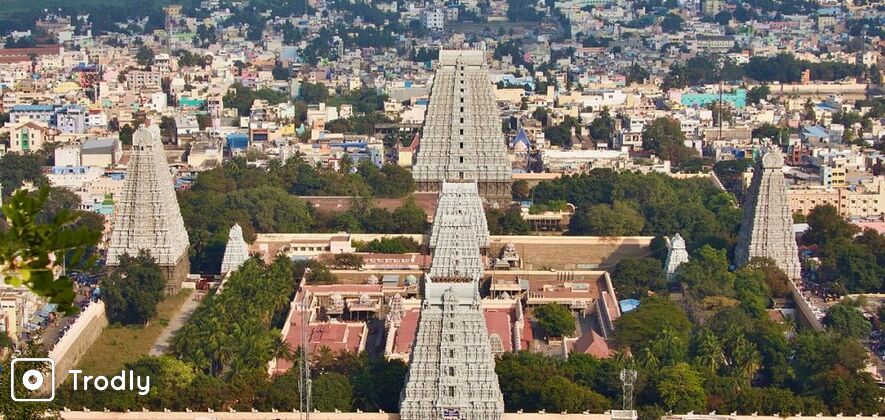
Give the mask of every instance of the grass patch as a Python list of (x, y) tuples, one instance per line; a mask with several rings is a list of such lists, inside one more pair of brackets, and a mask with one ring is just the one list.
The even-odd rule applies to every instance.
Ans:
[(126, 327), (118, 325), (111, 325), (107, 327), (78, 363), (78, 368), (83, 370), (85, 374), (105, 375), (119, 373), (123, 367), (124, 363), (134, 361), (143, 356), (148, 355), (155, 341), (168, 324), (169, 320), (175, 316), (193, 291), (189, 290), (182, 290), (179, 294), (168, 297), (158, 304), (158, 316), (152, 320), (147, 327)]

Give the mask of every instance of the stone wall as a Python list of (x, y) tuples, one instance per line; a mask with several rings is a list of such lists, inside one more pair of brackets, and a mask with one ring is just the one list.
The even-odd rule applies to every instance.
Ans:
[(527, 270), (542, 270), (546, 269), (569, 270), (612, 270), (617, 263), (626, 257), (643, 257), (651, 255), (650, 244), (653, 237), (625, 237), (607, 238), (603, 237), (555, 236), (492, 236), (489, 255), (496, 257), (507, 243), (513, 243), (523, 262), (523, 268)]
[(49, 357), (55, 362), (55, 381), (57, 386), (63, 382), (67, 375), (69, 370), (74, 368), (80, 359), (97, 339), (108, 323), (105, 313), (105, 305), (103, 301), (91, 303), (79, 316), (62, 338), (49, 353)]

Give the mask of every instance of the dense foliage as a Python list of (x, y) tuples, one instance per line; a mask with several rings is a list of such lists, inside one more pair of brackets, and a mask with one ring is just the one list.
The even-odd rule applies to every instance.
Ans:
[(657, 259), (648, 257), (642, 258), (629, 257), (622, 260), (615, 266), (614, 270), (611, 274), (612, 281), (619, 298), (623, 299), (632, 298), (638, 299), (647, 296), (649, 292), (659, 292), (666, 291), (667, 285), (661, 261)]
[(420, 244), (410, 237), (398, 236), (393, 237), (385, 237), (366, 242), (353, 241), (353, 245), (358, 252), (398, 254), (420, 252)]
[(157, 305), (163, 300), (166, 283), (160, 267), (147, 250), (142, 250), (137, 256), (131, 256), (127, 254), (120, 256), (120, 262), (119, 266), (112, 268), (101, 283), (102, 297), (107, 306), (107, 319), (113, 323), (120, 323), (124, 325), (144, 324), (157, 314)]
[[(232, 409), (246, 413), (253, 409), (265, 412), (275, 409), (282, 412), (300, 409), (298, 359), (293, 361), (295, 367), (281, 375), (270, 377), (262, 370), (244, 372), (225, 380), (202, 372), (186, 361), (169, 356), (143, 358), (124, 366), (138, 375), (151, 377), (151, 391), (146, 397), (130, 391), (98, 392), (73, 391), (69, 382), (57, 388), (57, 397), (53, 403), (55, 408), (70, 407), (86, 407), (96, 411), (105, 408), (116, 411), (139, 410), (143, 407), (156, 411), (167, 409), (178, 411), (192, 410), (205, 412), (209, 408), (218, 411)], [(335, 408), (352, 411), (358, 409), (368, 412), (380, 410), (398, 412), (398, 400), (407, 368), (402, 362), (369, 357), (364, 353), (359, 354), (319, 351), (312, 357), (313, 397), (315, 408), (330, 412)], [(19, 407), (40, 406), (31, 404), (18, 404)], [(44, 418), (40, 416), (14, 418)]]
[[(250, 243), (257, 232), (295, 233), (309, 231), (333, 231), (393, 233), (423, 233), (427, 216), (413, 201), (407, 200), (401, 208), (391, 211), (373, 207), (368, 197), (374, 195), (396, 197), (403, 196), (415, 188), (409, 173), (401, 168), (386, 165), (379, 170), (367, 162), (360, 164), (356, 173), (342, 173), (311, 165), (299, 158), (293, 158), (283, 164), (273, 160), (266, 168), (254, 167), (242, 159), (234, 159), (222, 166), (200, 173), (190, 189), (179, 193), (179, 201), (191, 241), (191, 262), (193, 269), (199, 272), (216, 272), (219, 268), (230, 225), (237, 222), (243, 228), (245, 239)], [(348, 212), (332, 215), (316, 212), (300, 196), (324, 195), (347, 196), (361, 196)]]
[(712, 244), (718, 247), (727, 247), (734, 243), (741, 214), (733, 196), (716, 188), (708, 179), (690, 179), (680, 180), (661, 174), (617, 173), (610, 170), (596, 169), (587, 174), (563, 177), (553, 181), (541, 182), (533, 191), (535, 203), (545, 203), (555, 200), (563, 200), (576, 205), (576, 211), (569, 226), (569, 235), (585, 235), (599, 232), (604, 234), (613, 230), (651, 236), (671, 235), (677, 231), (685, 238), (690, 249), (698, 248), (704, 244)]
[(248, 372), (265, 370), (269, 361), (274, 357), (287, 355), (290, 349), (281, 339), (278, 325), (294, 294), (297, 282), (293, 265), (288, 259), (282, 258), (269, 265), (265, 265), (256, 259), (250, 259), (227, 279), (223, 291), (205, 300), (175, 337), (173, 344), (175, 355), (201, 372), (214, 377), (230, 379)]
[(565, 337), (574, 335), (576, 330), (575, 317), (567, 307), (557, 303), (549, 303), (536, 308), (533, 315), (538, 324), (548, 337)]
[(885, 236), (871, 229), (860, 232), (860, 228), (841, 217), (835, 207), (828, 205), (815, 207), (806, 218), (810, 228), (802, 238), (806, 244), (816, 246), (820, 255), (821, 264), (817, 271), (818, 280), (826, 289), (838, 294), (857, 293), (880, 293), (885, 285)]
[(682, 132), (680, 123), (678, 120), (662, 117), (654, 120), (643, 128), (642, 135), (642, 145), (643, 149), (650, 151), (663, 159), (669, 160), (675, 166), (680, 166), (691, 157), (697, 154), (694, 150), (687, 147), (684, 143), (686, 139), (685, 134)]
[(490, 234), (495, 235), (524, 235), (529, 233), (531, 228), (528, 222), (522, 216), (519, 207), (511, 207), (505, 210), (497, 209), (487, 209), (485, 213)]
[(4, 283), (14, 286), (24, 286), (51, 303), (56, 303), (60, 312), (71, 313), (75, 311), (73, 305), (74, 297), (73, 284), (67, 275), (56, 275), (63, 262), (73, 269), (91, 267), (93, 258), (84, 258), (97, 244), (101, 236), (101, 231), (79, 224), (79, 215), (67, 209), (60, 209), (48, 220), (41, 222), (41, 218), (45, 218), (44, 208), (50, 193), (49, 187), (33, 192), (19, 190), (3, 203), (2, 210), (4, 219), (0, 226), (0, 278)]

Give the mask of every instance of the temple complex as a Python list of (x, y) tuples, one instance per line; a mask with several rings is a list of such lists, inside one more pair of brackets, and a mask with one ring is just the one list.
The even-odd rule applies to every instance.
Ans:
[(439, 191), (442, 182), (477, 182), (480, 196), (487, 201), (502, 204), (511, 202), (511, 169), (492, 83), (485, 63), (484, 52), (475, 50), (441, 50), (439, 56), (439, 66), (435, 74), (422, 136), (413, 173), (419, 191)]
[(498, 384), (492, 346), (481, 305), (478, 283), (485, 269), (481, 253), (489, 244), (489, 234), (476, 183), (445, 183), (441, 187), (439, 206), (435, 216), (430, 242), (432, 257), (430, 272), (424, 278), (422, 307), (405, 387), (401, 397), (400, 415), (403, 420), (447, 419), (500, 419), (504, 410), (503, 398)]
[(689, 261), (689, 255), (687, 251), (685, 241), (678, 232), (671, 238), (667, 238), (668, 253), (664, 268), (666, 276), (668, 281), (672, 281), (675, 277), (676, 271), (680, 265)]
[(189, 272), (188, 248), (189, 242), (174, 189), (173, 182), (162, 143), (159, 126), (153, 125), (148, 127), (140, 127), (133, 135), (132, 151), (120, 197), (117, 202), (115, 217), (107, 257), (107, 266), (118, 266), (122, 254), (136, 255), (142, 250), (147, 250), (161, 267), (167, 282), (167, 292), (176, 294)]
[(249, 257), (249, 251), (248, 246), (243, 237), (242, 229), (237, 223), (229, 230), (229, 239), (225, 248), (225, 252), (222, 261), (220, 273), (223, 276), (230, 272), (238, 269)]
[(769, 257), (792, 279), (801, 279), (801, 268), (798, 256), (798, 247), (792, 227), (793, 221), (790, 211), (786, 185), (782, 169), (784, 160), (780, 151), (774, 148), (765, 153), (757, 162), (743, 208), (743, 216), (737, 246), (735, 252), (735, 262), (738, 267), (744, 266), (754, 257)]

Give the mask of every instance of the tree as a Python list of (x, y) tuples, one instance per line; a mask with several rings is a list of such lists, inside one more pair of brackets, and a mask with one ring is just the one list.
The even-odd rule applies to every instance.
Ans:
[(640, 349), (657, 336), (659, 332), (669, 328), (677, 335), (686, 339), (692, 326), (683, 311), (668, 299), (661, 297), (650, 297), (642, 300), (639, 307), (622, 315), (616, 322), (616, 328), (614, 334), (614, 340), (619, 347), (626, 348)]
[(593, 206), (584, 211), (579, 211), (572, 217), (569, 227), (569, 234), (574, 235), (609, 236), (633, 236), (641, 233), (646, 221), (634, 206), (622, 201), (615, 201), (611, 206), (603, 204)]
[(534, 315), (540, 327), (544, 330), (548, 337), (564, 337), (573, 335), (576, 329), (574, 316), (569, 309), (562, 305), (555, 303), (549, 303), (541, 306), (536, 309)]
[(604, 396), (578, 385), (562, 376), (555, 375), (543, 383), (541, 390), (541, 404), (545, 410), (552, 412), (557, 412), (580, 413), (585, 411), (589, 411), (595, 413), (606, 411), (610, 408), (610, 403)]
[(827, 245), (828, 242), (838, 238), (843, 238), (847, 239), (853, 237), (860, 229), (840, 216), (837, 209), (831, 205), (827, 204), (814, 207), (806, 218), (809, 228), (802, 237), (803, 242), (807, 244), (815, 244), (822, 247)]
[(677, 270), (677, 277), (679, 281), (687, 284), (692, 294), (700, 299), (712, 296), (734, 297), (735, 274), (729, 271), (729, 264), (725, 249), (716, 249), (706, 244), (696, 252), (694, 256), (689, 262), (681, 264)]
[(647, 150), (653, 152), (662, 158), (670, 160), (673, 164), (677, 166), (689, 157), (694, 154), (693, 150), (686, 147), (684, 143), (686, 139), (680, 124), (677, 120), (663, 117), (654, 120), (649, 124), (644, 127), (642, 134), (642, 147)]
[(628, 257), (619, 262), (612, 273), (612, 280), (615, 288), (618, 292), (619, 297), (624, 298), (641, 298), (648, 295), (649, 291), (656, 292), (665, 291), (667, 286), (661, 262), (654, 258), (645, 257), (643, 258), (636, 258)]
[(299, 98), (310, 104), (314, 104), (324, 102), (328, 97), (328, 88), (321, 83), (311, 83), (304, 81), (300, 86), (298, 94)]
[(413, 239), (409, 237), (399, 236), (395, 237), (383, 237), (378, 239), (374, 239), (367, 243), (354, 243), (354, 246), (358, 252), (398, 254), (416, 252), (420, 251), (420, 245)]
[(101, 233), (86, 226), (73, 227), (78, 221), (78, 215), (68, 210), (60, 210), (49, 223), (40, 223), (37, 219), (49, 196), (49, 189), (44, 187), (34, 193), (23, 190), (19, 190), (3, 203), (2, 212), (5, 217), (5, 224), (0, 224), (0, 278), (5, 283), (16, 287), (23, 286), (52, 303), (58, 304), (59, 311), (70, 314), (76, 310), (73, 306), (74, 297), (73, 284), (66, 275), (55, 276), (60, 266), (58, 256), (62, 254), (67, 256), (64, 260), (68, 268), (89, 268), (94, 263), (92, 259), (84, 260), (83, 256), (98, 243)]
[(681, 16), (670, 13), (664, 17), (661, 24), (661, 28), (664, 32), (669, 33), (675, 33), (679, 32), (682, 28), (684, 21)]
[(736, 298), (741, 302), (741, 306), (750, 314), (758, 318), (766, 316), (766, 310), (768, 307), (768, 303), (772, 296), (765, 279), (765, 272), (745, 268), (735, 272), (735, 280), (734, 287)]
[(110, 271), (101, 283), (102, 294), (107, 306), (107, 314), (109, 321), (122, 323), (123, 325), (144, 324), (157, 315), (157, 305), (163, 298), (166, 283), (160, 267), (150, 255), (149, 250), (141, 250), (136, 258), (126, 254), (120, 256), (120, 265)]
[(2, 186), (2, 196), (7, 199), (16, 190), (22, 187), (25, 182), (28, 182), (38, 186), (48, 185), (48, 181), (43, 173), (42, 169), (44, 164), (45, 158), (42, 154), (36, 153), (21, 154), (15, 153), (8, 153), (0, 157), (0, 186)]
[(747, 94), (747, 101), (752, 104), (757, 105), (763, 100), (768, 100), (768, 98), (771, 93), (771, 88), (766, 84), (764, 84), (759, 86), (755, 86), (750, 89)]
[(627, 74), (626, 81), (627, 85), (635, 83), (642, 83), (650, 77), (650, 74), (646, 68), (637, 63), (633, 63), (630, 67)]
[(133, 135), (135, 131), (133, 127), (128, 124), (126, 124), (120, 128), (119, 135), (119, 139), (122, 145), (131, 145), (133, 140)]
[(338, 373), (325, 373), (318, 376), (312, 383), (312, 392), (314, 407), (323, 412), (332, 412), (336, 409), (345, 412), (349, 412), (353, 411), (353, 396), (350, 382), (347, 377)]
[(614, 127), (614, 121), (610, 115), (608, 109), (604, 108), (600, 114), (590, 123), (589, 131), (592, 138), (596, 140), (610, 140), (612, 136)]
[(332, 258), (331, 266), (337, 269), (356, 270), (362, 268), (364, 261), (362, 256), (356, 254), (350, 253), (341, 253), (339, 254), (334, 254)]
[(832, 306), (828, 309), (823, 321), (828, 330), (834, 333), (853, 338), (862, 339), (869, 337), (871, 330), (871, 324), (863, 315), (857, 307), (844, 303), (839, 303)]
[(512, 183), (511, 188), (512, 196), (513, 200), (518, 201), (522, 201), (527, 200), (531, 198), (531, 193), (529, 185), (526, 180), (519, 180)]
[(281, 339), (279, 331), (271, 328), (275, 315), (287, 310), (299, 279), (306, 267), (305, 262), (298, 271), (295, 264), (287, 258), (279, 258), (268, 266), (257, 259), (249, 259), (227, 279), (223, 293), (210, 296), (199, 306), (174, 338), (172, 347), (177, 358), (195, 367), (198, 372), (227, 380), (255, 372), (266, 378), (267, 363), (274, 357), (289, 358), (289, 348)]
[(660, 402), (666, 410), (678, 413), (701, 412), (706, 407), (706, 396), (703, 385), (703, 380), (696, 370), (686, 363), (678, 363), (674, 365), (664, 368), (655, 380), (655, 388)]
[(519, 209), (514, 206), (505, 210), (495, 209), (489, 209), (485, 212), (490, 233), (494, 235), (524, 235), (529, 233), (531, 228), (528, 222), (523, 218)]
[(148, 47), (143, 45), (139, 49), (135, 57), (138, 64), (144, 67), (150, 66), (154, 63), (155, 57), (154, 52)]
[(774, 297), (785, 297), (791, 294), (790, 279), (776, 263), (772, 259), (763, 257), (753, 257), (742, 270), (752, 271), (761, 274), (769, 290)]

